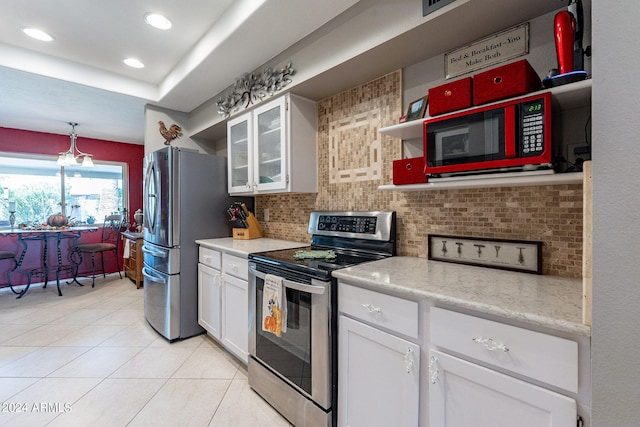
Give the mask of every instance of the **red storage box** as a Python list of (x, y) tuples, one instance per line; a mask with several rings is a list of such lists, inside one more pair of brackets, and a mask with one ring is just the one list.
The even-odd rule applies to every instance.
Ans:
[(399, 185), (421, 183), (427, 183), (427, 177), (424, 172), (424, 157), (417, 157), (415, 158), (410, 158), (393, 161), (393, 185)]
[(428, 90), (428, 95), (429, 115), (433, 116), (445, 113), (470, 107), (472, 106), (472, 78), (468, 77), (445, 84)]
[(526, 59), (489, 70), (485, 72), (477, 74), (473, 76), (473, 101), (474, 105), (478, 105), (507, 98), (518, 96), (542, 89), (541, 80), (535, 71)]

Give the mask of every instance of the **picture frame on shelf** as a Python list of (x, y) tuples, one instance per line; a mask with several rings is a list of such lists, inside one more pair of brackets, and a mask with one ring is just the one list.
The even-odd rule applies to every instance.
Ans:
[(409, 103), (408, 109), (406, 114), (407, 118), (406, 121), (410, 121), (423, 118), (425, 114), (428, 103), (428, 96), (426, 95)]

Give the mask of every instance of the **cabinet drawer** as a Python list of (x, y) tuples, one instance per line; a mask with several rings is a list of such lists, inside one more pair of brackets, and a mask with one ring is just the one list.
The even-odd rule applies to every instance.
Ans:
[(576, 393), (578, 388), (578, 347), (577, 342), (521, 328), (433, 307), (430, 314), (430, 335), (432, 344), (458, 353), (564, 389)]
[(206, 265), (219, 270), (221, 269), (221, 252), (208, 248), (200, 246), (199, 251), (199, 263)]
[(400, 298), (341, 283), (339, 283), (338, 300), (339, 311), (348, 315), (364, 321), (405, 335), (412, 338), (418, 339), (418, 303)]
[(239, 257), (225, 253), (222, 253), (222, 272), (237, 277), (244, 280), (248, 280), (248, 260), (245, 258)]

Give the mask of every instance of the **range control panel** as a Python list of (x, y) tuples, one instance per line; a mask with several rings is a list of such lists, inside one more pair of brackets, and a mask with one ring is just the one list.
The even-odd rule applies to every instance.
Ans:
[(342, 212), (317, 211), (311, 212), (308, 231), (311, 235), (316, 235), (331, 236), (372, 240), (383, 240), (387, 241), (395, 239), (395, 212), (385, 212), (381, 211), (367, 212)]
[(376, 217), (356, 216), (352, 216), (320, 215), (318, 218), (318, 222), (317, 226), (318, 230), (326, 230), (357, 233), (375, 234), (377, 219)]

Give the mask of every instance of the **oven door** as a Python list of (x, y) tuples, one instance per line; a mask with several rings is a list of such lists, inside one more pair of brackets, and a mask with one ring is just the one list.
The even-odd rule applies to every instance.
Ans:
[(253, 261), (249, 266), (249, 306), (250, 320), (249, 351), (250, 355), (273, 373), (326, 410), (331, 409), (331, 335), (330, 327), (331, 315), (331, 281), (325, 282), (277, 270), (270, 266), (269, 273), (283, 278), (283, 285), (286, 289), (288, 318), (286, 331), (279, 336), (262, 330), (263, 291), (266, 275)]

